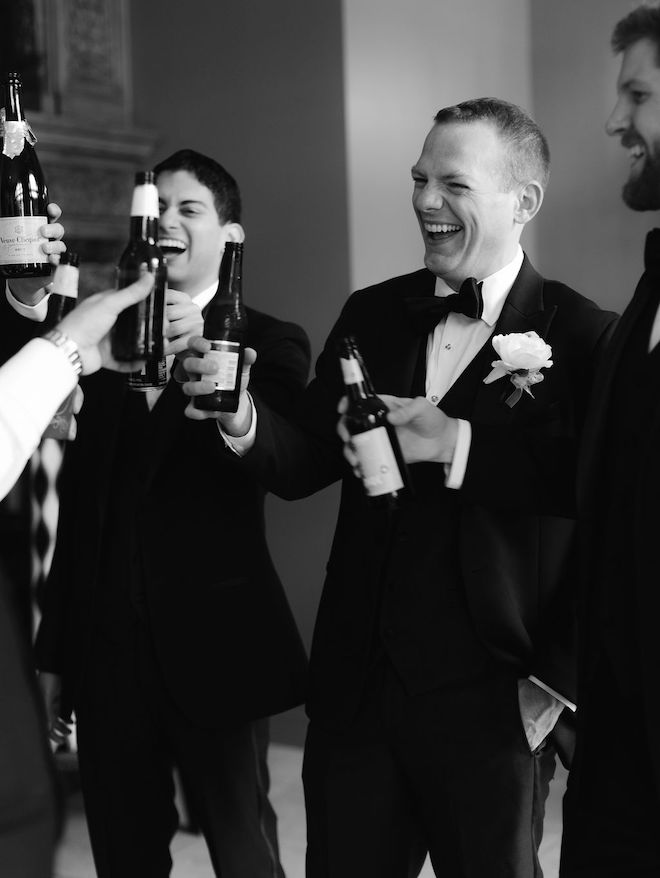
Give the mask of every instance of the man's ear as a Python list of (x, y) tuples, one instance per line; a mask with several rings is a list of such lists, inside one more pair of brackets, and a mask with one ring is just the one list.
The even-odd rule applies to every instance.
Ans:
[(544, 190), (540, 183), (534, 180), (527, 183), (519, 192), (517, 203), (514, 213), (514, 219), (516, 223), (525, 224), (529, 222), (539, 211), (543, 201), (544, 195)]
[(245, 239), (245, 232), (241, 224), (234, 222), (225, 224), (224, 228), (225, 236), (225, 240), (237, 243), (242, 243)]

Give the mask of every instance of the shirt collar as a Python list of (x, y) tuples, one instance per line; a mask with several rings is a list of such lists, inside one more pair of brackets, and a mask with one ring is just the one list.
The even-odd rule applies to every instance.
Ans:
[[(516, 279), (521, 268), (524, 256), (521, 246), (519, 244), (516, 253), (512, 261), (496, 272), (482, 280), (482, 296), (484, 305), (481, 319), (490, 326), (494, 326), (499, 317), (506, 299)], [(435, 287), (435, 295), (443, 297), (455, 293), (442, 278), (436, 276)]]
[(192, 296), (192, 300), (202, 311), (213, 297), (217, 289), (218, 282), (216, 280), (213, 284), (200, 292)]

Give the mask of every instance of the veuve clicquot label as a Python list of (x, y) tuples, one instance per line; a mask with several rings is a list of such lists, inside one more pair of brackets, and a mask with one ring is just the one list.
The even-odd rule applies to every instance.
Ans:
[(358, 459), (363, 483), (366, 493), (370, 496), (377, 496), (402, 490), (404, 484), (391, 445), (386, 427), (382, 426), (362, 433), (354, 434), (351, 438), (352, 444)]
[(39, 229), (47, 223), (47, 216), (16, 216), (14, 217), (0, 217), (0, 263), (7, 265), (29, 263), (44, 263), (48, 262), (48, 257), (39, 246), (47, 240), (39, 234)]

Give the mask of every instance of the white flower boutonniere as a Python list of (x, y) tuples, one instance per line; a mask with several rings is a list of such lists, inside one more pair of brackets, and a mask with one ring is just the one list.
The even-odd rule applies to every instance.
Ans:
[(492, 362), (492, 370), (483, 382), (489, 384), (508, 374), (515, 389), (505, 400), (506, 404), (512, 407), (518, 402), (524, 391), (533, 397), (530, 387), (534, 384), (541, 382), (545, 378), (539, 370), (552, 367), (552, 349), (533, 330), (525, 333), (513, 333), (495, 336), (492, 341), (493, 347), (501, 359)]

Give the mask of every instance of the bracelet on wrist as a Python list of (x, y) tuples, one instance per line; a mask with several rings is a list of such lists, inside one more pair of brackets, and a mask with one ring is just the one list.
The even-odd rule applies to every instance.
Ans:
[(70, 338), (63, 333), (56, 329), (52, 329), (41, 336), (45, 339), (49, 341), (62, 351), (68, 360), (78, 377), (82, 371), (82, 361), (79, 353), (77, 344)]

